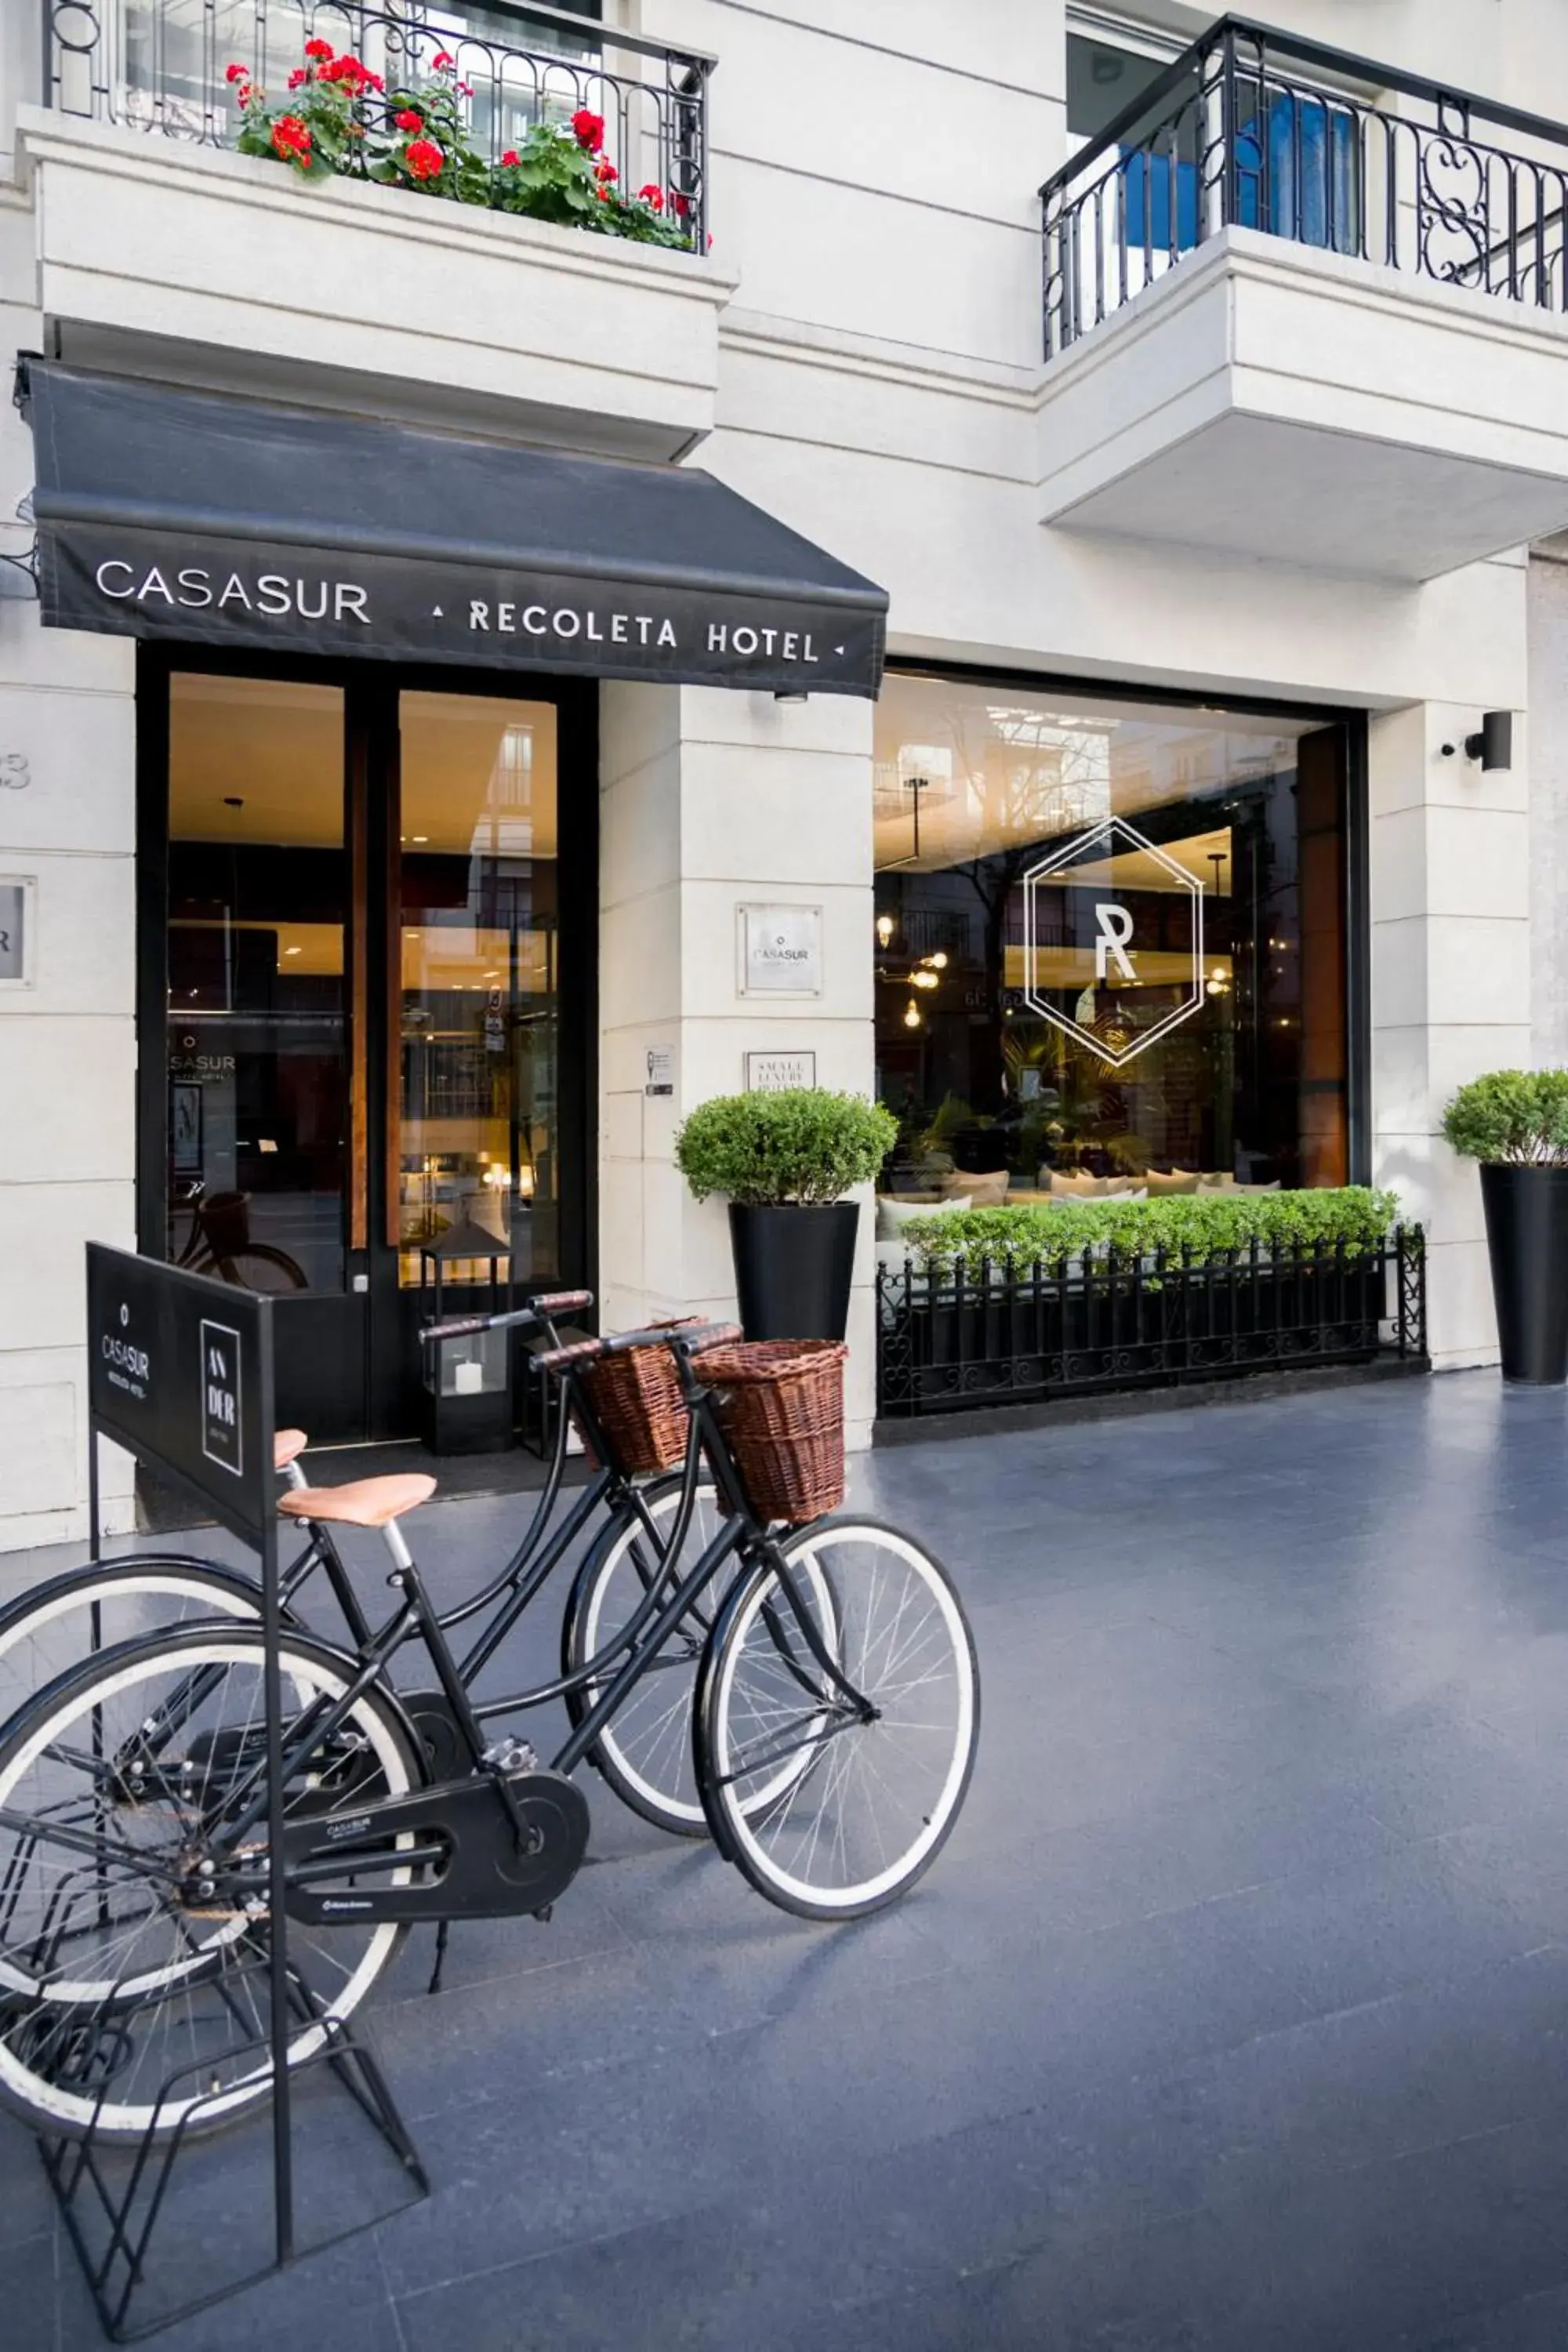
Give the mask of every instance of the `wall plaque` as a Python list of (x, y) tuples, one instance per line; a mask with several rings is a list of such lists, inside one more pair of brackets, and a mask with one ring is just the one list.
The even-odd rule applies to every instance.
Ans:
[(0, 987), (23, 988), (33, 984), (34, 936), (36, 926), (36, 877), (0, 875)]
[(751, 1051), (744, 1055), (745, 1087), (747, 1091), (778, 1091), (813, 1087), (816, 1085), (815, 1051)]
[(823, 910), (820, 905), (752, 903), (737, 907), (739, 971), (737, 985), (742, 995), (820, 996), (823, 989), (822, 953)]

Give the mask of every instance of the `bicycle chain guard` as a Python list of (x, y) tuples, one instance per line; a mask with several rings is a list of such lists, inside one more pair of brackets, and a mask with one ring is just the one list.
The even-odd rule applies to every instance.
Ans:
[[(285, 1864), (290, 1870), (332, 1859), (331, 1885), (289, 1885), (286, 1903), (290, 1918), (316, 1926), (360, 1922), (428, 1922), (528, 1915), (552, 1906), (570, 1884), (585, 1856), (590, 1820), (586, 1801), (574, 1782), (554, 1772), (532, 1770), (507, 1776), (507, 1788), (525, 1833), (521, 1846), (493, 1779), (479, 1773), (368, 1805), (356, 1812), (297, 1822), (285, 1834)], [(348, 1885), (350, 1878), (369, 1879), (411, 1867), (424, 1874), (415, 1885)], [(403, 1837), (415, 1840), (412, 1848), (393, 1845)]]

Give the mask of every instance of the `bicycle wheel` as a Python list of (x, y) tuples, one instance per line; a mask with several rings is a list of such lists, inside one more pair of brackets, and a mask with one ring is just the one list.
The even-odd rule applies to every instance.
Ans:
[[(265, 1818), (237, 1850), (229, 1828), (265, 1782), (262, 1644), (254, 1626), (209, 1623), (108, 1653), (49, 1688), (0, 1736), (0, 2097), (43, 2131), (125, 2140), (208, 2129), (268, 2095), (268, 1918), (263, 1896), (223, 1895), (224, 1870), (239, 1861), (254, 1875), (266, 1868)], [(291, 1817), (332, 1815), (419, 1786), (424, 1777), (418, 1746), (392, 1695), (374, 1685), (353, 1701), (340, 1729), (299, 1760), (284, 1794)], [(300, 2007), (289, 2062), (315, 2054), (333, 2021), (355, 2011), (393, 1957), (406, 1929), (348, 1917), (325, 1927), (289, 1922), (289, 1947)], [(286, 1717), (344, 1696), (356, 1671), (348, 1658), (291, 1632), (281, 1649)], [(380, 1884), (409, 1884), (413, 1864), (377, 1875)], [(347, 1872), (327, 1893), (353, 1885)]]
[(181, 1555), (142, 1557), (68, 1571), (26, 1591), (0, 1611), (0, 1729), (45, 1686), (110, 1648), (178, 1631), (184, 1624), (216, 1619), (257, 1619), (260, 1612), (260, 1589), (239, 1572)]
[(923, 1874), (950, 1832), (966, 1793), (978, 1738), (979, 1688), (973, 1639), (946, 1570), (915, 1539), (871, 1519), (831, 1518), (803, 1528), (779, 1544), (792, 1583), (803, 1588), (813, 1572), (826, 1580), (839, 1612), (835, 1662), (866, 1706), (853, 1706), (815, 1657), (780, 1570), (765, 1559), (739, 1580), (724, 1603), (706, 1653), (697, 1696), (698, 1768), (704, 1805), (721, 1849), (770, 1900), (805, 1917), (854, 1918), (890, 1904)]
[(309, 1276), (289, 1255), (265, 1244), (250, 1243), (227, 1252), (204, 1256), (194, 1269), (231, 1285), (265, 1295), (287, 1295), (310, 1288)]
[[(617, 1797), (642, 1817), (674, 1834), (700, 1838), (708, 1833), (691, 1761), (690, 1707), (697, 1670), (715, 1610), (710, 1594), (672, 1632), (587, 1756)], [(574, 1578), (562, 1629), (563, 1673), (574, 1675), (616, 1644), (655, 1580), (672, 1592), (675, 1581), (630, 1514), (604, 1529)], [(688, 1572), (713, 1539), (721, 1525), (711, 1482), (704, 1478), (698, 1490), (689, 1529), (675, 1572)], [(666, 1543), (680, 1500), (682, 1481), (676, 1474), (643, 1490), (643, 1501)], [(627, 1654), (621, 1650), (568, 1701), (574, 1725), (580, 1723), (603, 1694)]]

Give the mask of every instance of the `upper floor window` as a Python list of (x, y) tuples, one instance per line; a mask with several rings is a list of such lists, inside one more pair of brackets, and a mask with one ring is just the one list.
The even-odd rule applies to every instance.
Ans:
[(1141, 53), (1087, 34), (1069, 32), (1067, 37), (1067, 123), (1070, 151), (1098, 137), (1128, 107), (1147, 90), (1163, 71), (1168, 59), (1155, 53)]

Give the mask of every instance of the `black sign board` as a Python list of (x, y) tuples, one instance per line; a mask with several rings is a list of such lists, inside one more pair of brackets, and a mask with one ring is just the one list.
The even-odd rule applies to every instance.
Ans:
[(142, 636), (387, 659), (409, 659), (788, 692), (874, 694), (882, 666), (883, 616), (781, 593), (755, 594), (363, 553), (335, 553), (310, 547), (72, 523), (45, 526), (40, 536), (39, 586), (44, 625)]
[(88, 1244), (87, 1258), (89, 1411), (93, 1430), (121, 1444), (142, 1463), (199, 1494), (223, 1525), (253, 1542), (263, 1541), (275, 1523), (277, 1481), (273, 1467), (271, 1301), (264, 1297), (97, 1244)]

